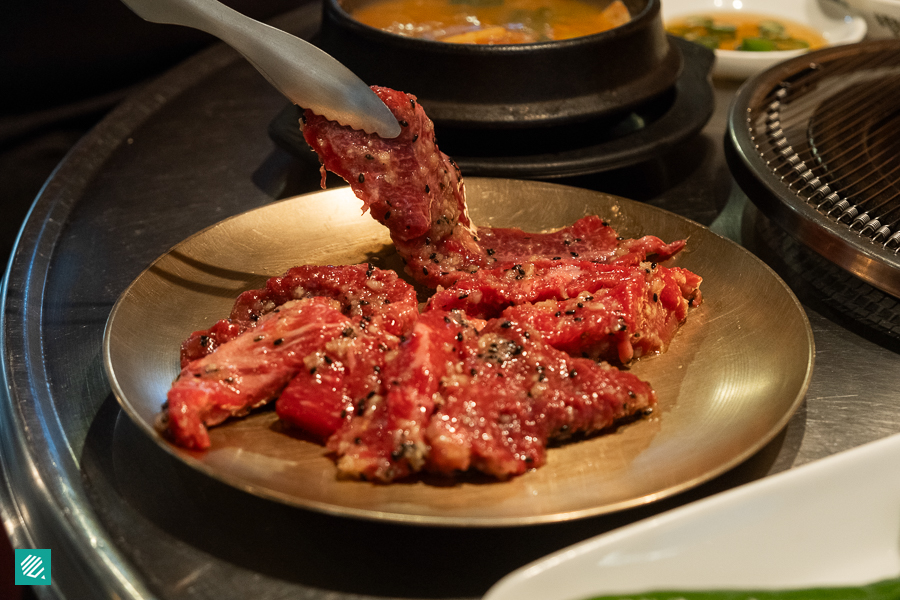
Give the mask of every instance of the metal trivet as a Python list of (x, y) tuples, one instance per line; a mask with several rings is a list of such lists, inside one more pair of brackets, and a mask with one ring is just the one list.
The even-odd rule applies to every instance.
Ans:
[(793, 236), (829, 260), (885, 292), (900, 297), (900, 42), (892, 40), (828, 48), (783, 63), (749, 81), (739, 92), (729, 111), (729, 162), (737, 180), (760, 209)]

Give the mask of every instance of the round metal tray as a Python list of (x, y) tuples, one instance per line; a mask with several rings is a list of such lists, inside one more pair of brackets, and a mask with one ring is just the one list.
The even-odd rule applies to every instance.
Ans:
[[(478, 598), (496, 581), (514, 569), (578, 541), (727, 489), (900, 431), (896, 379), (900, 350), (881, 345), (815, 309), (801, 296), (817, 342), (816, 366), (806, 398), (785, 428), (760, 451), (720, 477), (668, 499), (606, 515), (549, 524), (499, 528), (427, 527), (327, 515), (259, 498), (200, 473), (162, 449), (118, 406), (103, 368), (102, 343), (105, 324), (116, 299), (149, 264), (188, 237), (231, 216), (319, 187), (318, 165), (307, 165), (275, 147), (265, 130), (285, 100), (235, 51), (216, 45), (133, 93), (80, 141), (47, 181), (24, 223), (4, 279), (2, 313), (3, 393), (0, 397), (0, 516), (16, 547), (52, 548), (53, 584), (40, 590), (44, 599), (243, 600), (248, 597), (323, 600)], [(700, 136), (681, 142), (676, 150), (638, 167), (579, 181), (578, 185), (644, 201), (724, 232), (743, 230), (745, 199), (728, 200), (732, 179), (721, 157), (726, 109), (735, 90), (716, 87), (716, 111)], [(272, 24), (302, 36), (317, 28), (320, 5), (307, 3)], [(751, 249), (754, 239), (729, 235)]]
[(111, 313), (104, 342), (104, 360), (115, 395), (130, 416), (157, 443), (195, 469), (246, 491), (287, 504), (332, 514), (414, 524), (464, 527), (511, 526), (556, 522), (609, 513), (657, 501), (696, 486), (737, 465), (773, 439), (803, 400), (812, 373), (814, 345), (807, 317), (791, 291), (763, 262), (736, 244), (687, 219), (647, 205), (597, 192), (547, 183), (485, 178), (466, 178), (469, 211), (475, 224), (543, 231), (568, 225), (586, 214), (598, 214), (626, 238), (652, 234), (668, 241), (688, 239), (688, 246), (665, 264), (687, 268), (702, 276), (703, 303), (692, 311), (667, 352), (637, 361), (628, 370), (653, 385), (660, 401), (654, 415), (600, 436), (550, 449), (546, 466), (507, 481), (417, 481), (386, 485), (339, 479), (327, 451), (320, 444), (285, 434), (272, 411), (262, 411), (211, 429), (212, 447), (206, 452), (188, 451), (172, 445), (153, 428), (163, 399), (178, 371), (180, 342), (188, 335), (227, 314), (236, 295), (298, 264), (352, 264), (365, 261), (402, 271), (402, 261), (394, 251), (386, 229), (360, 210), (360, 202), (347, 186), (297, 197), (230, 218), (185, 240), (152, 264), (126, 289)]

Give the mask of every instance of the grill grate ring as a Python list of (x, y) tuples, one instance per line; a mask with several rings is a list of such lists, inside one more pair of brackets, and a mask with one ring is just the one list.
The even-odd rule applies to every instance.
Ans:
[[(816, 89), (827, 98), (811, 108), (808, 102), (796, 107), (788, 84), (776, 90), (765, 111), (750, 122), (752, 139), (759, 141), (760, 155), (788, 188), (825, 215), (856, 230), (876, 243), (883, 240), (885, 247), (895, 240), (900, 211), (900, 104), (900, 65), (866, 69), (866, 82), (836, 84), (835, 80), (846, 77), (845, 69), (830, 69), (817, 64), (807, 77), (816, 79)], [(808, 100), (813, 82), (806, 82), (797, 102)], [(881, 177), (872, 179), (876, 171), (883, 171)], [(785, 115), (791, 121), (782, 122)]]
[(823, 49), (782, 63), (746, 82), (730, 107), (727, 152), (733, 173), (754, 203), (792, 235), (833, 262), (889, 294), (900, 297), (900, 41), (886, 40)]

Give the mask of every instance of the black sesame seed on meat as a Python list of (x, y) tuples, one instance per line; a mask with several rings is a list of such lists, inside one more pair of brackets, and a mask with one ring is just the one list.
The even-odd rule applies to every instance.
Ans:
[(365, 175), (361, 173), (360, 173), (358, 177), (358, 182), (360, 183), (364, 183), (365, 179)]

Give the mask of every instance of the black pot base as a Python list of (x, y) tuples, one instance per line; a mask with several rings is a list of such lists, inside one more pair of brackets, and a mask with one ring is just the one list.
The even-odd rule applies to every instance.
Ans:
[[(633, 165), (663, 154), (702, 129), (712, 114), (714, 98), (710, 74), (715, 55), (707, 49), (673, 36), (671, 41), (678, 45), (684, 57), (684, 68), (672, 88), (625, 114), (586, 122), (555, 126), (514, 129), (461, 128), (436, 126), (436, 138), (440, 149), (456, 161), (464, 175), (504, 177), (523, 179), (549, 179), (598, 173)], [(309, 156), (310, 150), (297, 126), (301, 109), (292, 105), (282, 110), (270, 124), (269, 134), (278, 145), (294, 155)]]

